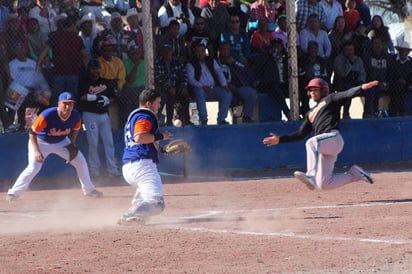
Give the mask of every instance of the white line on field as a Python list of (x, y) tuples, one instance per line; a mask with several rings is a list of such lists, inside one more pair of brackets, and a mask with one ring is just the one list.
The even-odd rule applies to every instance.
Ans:
[(191, 218), (200, 218), (214, 216), (224, 214), (242, 213), (261, 212), (281, 211), (288, 210), (301, 210), (324, 209), (344, 208), (357, 207), (361, 207), (384, 206), (394, 205), (407, 204), (412, 204), (412, 201), (394, 201), (392, 202), (369, 202), (361, 203), (347, 204), (333, 205), (315, 206), (311, 206), (291, 208), (274, 208), (252, 209), (230, 210), (218, 210), (208, 211), (202, 214), (194, 216), (181, 217), (182, 219)]
[(320, 241), (354, 241), (370, 243), (386, 244), (405, 245), (412, 245), (412, 240), (390, 239), (372, 239), (364, 238), (342, 237), (321, 236), (297, 234), (290, 232), (286, 233), (276, 232), (264, 232), (242, 231), (234, 231), (222, 229), (212, 229), (204, 227), (181, 227), (177, 229), (179, 230), (194, 231), (199, 232), (221, 234), (227, 234), (248, 235), (255, 236), (278, 237), (283, 237), (300, 239), (304, 239)]

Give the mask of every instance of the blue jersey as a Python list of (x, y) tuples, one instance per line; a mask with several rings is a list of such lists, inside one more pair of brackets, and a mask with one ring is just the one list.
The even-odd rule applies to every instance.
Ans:
[(80, 130), (82, 121), (80, 114), (77, 110), (73, 109), (70, 116), (66, 120), (62, 120), (58, 114), (57, 107), (53, 107), (42, 111), (35, 121), (32, 126), (32, 131), (37, 134), (40, 139), (48, 143), (57, 143), (63, 140), (70, 134), (71, 130)]
[(158, 123), (156, 115), (152, 111), (144, 108), (140, 108), (133, 111), (129, 116), (124, 129), (124, 139), (125, 145), (122, 162), (124, 164), (128, 162), (143, 159), (152, 159), (154, 163), (159, 163), (158, 156), (158, 151), (154, 143), (144, 144), (137, 143), (133, 140), (135, 136), (140, 133), (146, 133), (155, 134), (158, 130)]

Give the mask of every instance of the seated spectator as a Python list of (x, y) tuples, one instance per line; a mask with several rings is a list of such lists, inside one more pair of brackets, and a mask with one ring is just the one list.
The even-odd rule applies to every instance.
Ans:
[(10, 14), (6, 19), (5, 24), (5, 31), (0, 34), (0, 42), (2, 45), (5, 52), (5, 56), (6, 60), (11, 60), (16, 58), (16, 45), (22, 43), (25, 45), (27, 51), (28, 53), (28, 42), (27, 38), (24, 34), (19, 27), (20, 23), (20, 19), (14, 14)]
[(145, 87), (145, 73), (144, 58), (142, 50), (136, 45), (132, 44), (129, 48), (128, 55), (128, 59), (124, 60), (124, 65), (126, 73), (125, 84), (123, 88), (120, 92), (117, 99), (118, 104), (119, 108), (119, 127), (123, 128), (131, 111), (139, 107), (139, 96), (141, 92)]
[(412, 60), (409, 56), (412, 49), (408, 42), (404, 41), (399, 45), (396, 46), (397, 54), (391, 56), (389, 67), (389, 92), (390, 96), (389, 113), (390, 116), (398, 116), (411, 115), (412, 113), (407, 113), (412, 110), (405, 107), (411, 108), (412, 102), (408, 102), (406, 99), (408, 93), (412, 92)]
[(208, 119), (206, 104), (206, 100), (219, 100), (219, 110), (217, 116), (217, 124), (229, 124), (225, 119), (226, 119), (232, 99), (232, 95), (229, 90), (227, 81), (220, 67), (214, 59), (206, 56), (206, 47), (200, 42), (195, 48), (193, 60), (186, 65), (189, 85), (193, 88), (195, 99), (199, 113), (199, 117), (201, 125), (207, 125)]
[(176, 20), (180, 25), (179, 30), (179, 35), (185, 35), (190, 27), (194, 22), (194, 16), (192, 12), (187, 4), (187, 1), (175, 0), (166, 0), (164, 5), (161, 6), (158, 11), (159, 26), (161, 30), (161, 33), (164, 33), (167, 28), (172, 20)]
[(371, 28), (368, 33), (368, 36), (370, 39), (375, 36), (380, 36), (382, 39), (385, 50), (386, 50), (390, 53), (394, 53), (394, 48), (391, 36), (390, 37), (389, 29), (388, 27), (384, 25), (383, 19), (380, 15), (376, 15), (372, 17), (372, 24)]
[(312, 41), (308, 43), (308, 48), (307, 53), (304, 54), (299, 58), (298, 63), (299, 79), (298, 77), (299, 85), (300, 114), (304, 117), (308, 110), (309, 112), (309, 97), (307, 96), (307, 92), (305, 88), (308, 85), (309, 81), (315, 78), (321, 78), (327, 81), (327, 67), (326, 60), (318, 55), (318, 46), (317, 42)]
[(82, 17), (80, 10), (76, 7), (74, 1), (76, 0), (63, 0), (63, 2), (60, 6), (58, 12), (59, 14), (64, 13), (69, 17), (72, 17), (76, 19), (76, 20), (80, 20)]
[[(283, 47), (287, 52), (288, 50), (288, 35), (287, 24), (286, 15), (284, 14), (280, 14), (277, 19), (277, 27), (274, 32), (272, 32), (273, 37), (276, 39), (280, 39), (282, 42)], [(298, 50), (299, 53), (300, 51), (300, 42), (299, 35), (300, 34), (296, 33), (296, 43)]]
[(347, 30), (346, 26), (346, 22), (343, 16), (338, 16), (335, 21), (334, 25), (328, 36), (331, 44), (331, 53), (327, 61), (328, 67), (328, 76), (329, 78), (331, 74), (333, 69), (333, 63), (337, 55), (339, 55), (342, 51), (343, 45), (347, 42), (352, 40), (352, 38), (353, 34)]
[(205, 19), (207, 30), (211, 33), (212, 39), (217, 40), (219, 39), (221, 33), (227, 32), (228, 30), (230, 20), (230, 16), (228, 12), (227, 7), (220, 2), (220, 0), (208, 0), (208, 4), (202, 8), (201, 16)]
[(346, 8), (344, 11), (344, 16), (346, 23), (346, 27), (348, 31), (352, 31), (356, 28), (357, 24), (361, 21), (361, 18), (359, 12), (356, 8), (356, 0), (346, 0)]
[(322, 7), (326, 15), (325, 30), (328, 31), (332, 30), (333, 27), (335, 23), (336, 18), (339, 16), (343, 16), (343, 11), (342, 6), (339, 2), (338, 0), (320, 0), (320, 4)]
[(251, 4), (250, 9), (250, 20), (253, 21), (257, 21), (261, 19), (266, 19), (268, 23), (272, 24), (276, 22), (277, 10), (276, 4), (272, 1), (264, 0), (257, 0)]
[(101, 162), (99, 152), (99, 139), (101, 139), (104, 152), (107, 174), (111, 177), (119, 177), (121, 174), (116, 163), (114, 153), (113, 135), (110, 126), (110, 119), (108, 114), (109, 104), (115, 100), (115, 94), (107, 80), (100, 77), (100, 64), (98, 60), (93, 59), (88, 62), (87, 74), (82, 76), (79, 83), (79, 100), (78, 108), (82, 113), (82, 119), (85, 129), (88, 147), (88, 155), (87, 159), (91, 178), (100, 176)]
[(246, 30), (248, 21), (249, 21), (250, 15), (250, 9), (243, 3), (239, 0), (233, 0), (232, 3), (228, 8), (229, 15), (236, 15), (239, 17), (240, 21), (240, 28), (244, 30)]
[(215, 56), (215, 52), (218, 46), (218, 41), (211, 38), (210, 32), (206, 28), (205, 24), (205, 19), (201, 17), (196, 17), (194, 25), (192, 28), (191, 27), (185, 36), (186, 50), (188, 58), (186, 59), (191, 60), (193, 56), (193, 51), (192, 45), (202, 42), (202, 43), (206, 43), (207, 47), (207, 55), (213, 57)]
[(243, 64), (234, 60), (230, 53), (230, 45), (227, 43), (221, 43), (219, 48), (219, 52), (218, 56), (216, 60), (221, 67), (228, 83), (229, 90), (233, 93), (233, 100), (232, 105), (236, 105), (237, 101), (241, 101), (243, 105), (242, 123), (250, 123), (254, 122), (252, 118), (254, 110), (254, 106), (256, 101), (256, 90), (252, 87), (254, 84), (254, 80), (251, 76), (251, 72), (249, 68)]
[(308, 23), (307, 27), (303, 29), (300, 33), (300, 45), (303, 52), (307, 54), (308, 45), (310, 41), (315, 41), (318, 45), (318, 55), (326, 60), (330, 56), (331, 52), (331, 44), (328, 35), (325, 31), (320, 28), (320, 22), (318, 16), (315, 14), (313, 14), (308, 17)]
[(181, 61), (185, 63), (187, 60), (187, 56), (185, 42), (185, 38), (179, 34), (179, 30), (180, 26), (178, 22), (176, 20), (172, 20), (166, 32), (160, 36), (158, 37), (157, 46), (158, 44), (157, 53), (159, 55), (161, 55), (162, 49), (162, 45), (167, 44), (168, 44), (172, 45), (173, 49), (173, 55)]
[(248, 59), (250, 55), (250, 40), (249, 36), (246, 31), (240, 28), (240, 21), (239, 16), (234, 14), (230, 18), (230, 22), (229, 31), (221, 34), (220, 42), (225, 42), (230, 44), (231, 50), (231, 55), (235, 60), (240, 62), (244, 64), (248, 64)]
[(366, 33), (367, 29), (367, 27), (364, 23), (363, 21), (360, 21), (352, 34), (352, 42), (354, 43), (355, 47), (355, 54), (358, 56), (363, 57), (365, 53), (366, 53), (368, 48), (370, 48), (370, 40)]
[(309, 18), (312, 14), (316, 14), (320, 23), (320, 28), (325, 28), (327, 17), (327, 16), (322, 6), (318, 1), (319, 0), (297, 0), (296, 3), (296, 27), (298, 32), (299, 32), (305, 28), (308, 24)]
[(27, 89), (29, 92), (26, 96), (24, 101), (17, 111), (18, 123), (13, 125), (17, 129), (25, 130), (25, 121), (26, 107), (32, 107), (39, 108), (40, 112), (50, 104), (51, 92), (46, 80), (40, 72), (36, 71), (36, 62), (29, 58), (24, 43), (17, 43), (15, 51), (17, 57), (9, 62), (9, 68), (10, 76), (12, 81)]
[(173, 56), (173, 47), (169, 44), (162, 44), (162, 53), (155, 63), (155, 68), (156, 90), (158, 90), (162, 97), (160, 111), (166, 104), (166, 126), (173, 126), (174, 113), (175, 107), (177, 115), (182, 122), (182, 126), (189, 125), (193, 125), (190, 121), (189, 112), (190, 95), (189, 95), (186, 69), (186, 65)]
[(377, 80), (379, 81), (379, 85), (365, 91), (365, 100), (363, 116), (365, 118), (375, 117), (375, 115), (380, 118), (389, 116), (389, 105), (388, 82), (389, 68), (390, 56), (387, 51), (384, 50), (382, 39), (378, 36), (372, 37), (371, 47), (366, 49), (365, 56), (362, 58), (364, 63), (366, 74), (366, 82)]
[[(37, 61), (40, 54), (43, 49), (46, 46), (47, 36), (48, 35), (40, 33), (40, 30), (38, 20), (35, 18), (30, 18), (27, 22), (27, 34), (28, 44), (30, 52), (30, 58), (36, 61)], [(49, 58), (47, 61), (50, 62)]]
[(259, 19), (258, 22), (258, 28), (252, 33), (251, 40), (251, 50), (252, 54), (266, 53), (270, 51), (272, 48), (272, 42), (274, 38), (271, 32), (269, 32), (267, 19)]
[[(353, 42), (347, 42), (343, 47), (342, 53), (338, 55), (335, 59), (333, 66), (334, 78), (333, 82), (335, 89), (341, 91), (346, 90), (359, 85), (365, 82), (366, 78), (366, 73), (364, 67), (363, 62), (361, 58), (355, 54), (355, 50)], [(351, 119), (349, 112), (351, 103), (351, 99), (346, 101), (343, 107), (343, 119)]]

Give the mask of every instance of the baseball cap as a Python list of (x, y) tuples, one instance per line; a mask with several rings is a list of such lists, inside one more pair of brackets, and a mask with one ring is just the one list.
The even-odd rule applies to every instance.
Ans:
[(64, 92), (60, 94), (58, 99), (59, 103), (60, 101), (67, 102), (75, 102), (73, 95), (69, 92)]

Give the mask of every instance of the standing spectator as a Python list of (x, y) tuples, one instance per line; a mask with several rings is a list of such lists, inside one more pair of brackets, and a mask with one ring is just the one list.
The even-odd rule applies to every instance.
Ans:
[(172, 45), (173, 49), (173, 55), (177, 58), (182, 62), (186, 62), (187, 60), (187, 56), (185, 42), (185, 37), (179, 34), (179, 32), (180, 24), (175, 20), (171, 20), (167, 31), (160, 36), (158, 36), (158, 40), (157, 45), (158, 45), (157, 52), (158, 55), (161, 55), (162, 49), (162, 45), (167, 44)]
[(250, 20), (252, 21), (256, 21), (260, 19), (266, 19), (268, 23), (275, 23), (276, 21), (277, 10), (276, 9), (276, 5), (274, 1), (262, 0), (256, 0), (255, 2), (251, 4), (250, 9)]
[(236, 106), (236, 101), (241, 101), (243, 105), (242, 123), (250, 123), (254, 122), (252, 118), (254, 110), (254, 106), (256, 101), (256, 90), (252, 88), (253, 84), (253, 80), (250, 76), (251, 72), (248, 67), (241, 63), (234, 60), (230, 53), (230, 45), (227, 43), (221, 43), (219, 49), (219, 53), (217, 59), (218, 64), (220, 65), (226, 78), (228, 82), (228, 86), (233, 95), (233, 102)]
[(372, 25), (370, 31), (368, 32), (368, 36), (370, 39), (374, 36), (380, 36), (382, 39), (385, 50), (386, 50), (390, 53), (394, 53), (394, 48), (392, 40), (389, 32), (389, 28), (388, 27), (384, 25), (383, 19), (380, 15), (376, 15), (372, 17)]
[(187, 0), (188, 4), (189, 7), (193, 14), (195, 18), (197, 17), (201, 17), (202, 8), (200, 6), (199, 8), (198, 2), (200, 1), (196, 0)]
[(308, 17), (308, 22), (307, 27), (300, 32), (300, 45), (303, 52), (307, 52), (309, 42), (312, 41), (316, 42), (318, 45), (318, 51), (319, 49), (318, 55), (326, 60), (330, 56), (331, 52), (331, 44), (328, 35), (325, 31), (320, 28), (320, 22), (318, 16), (315, 14), (313, 14)]
[(103, 8), (103, 1), (101, 0), (80, 0), (80, 7), (81, 15), (83, 16), (90, 13), (94, 14), (95, 18), (100, 21), (105, 23), (110, 21), (110, 13)]
[(220, 3), (220, 0), (208, 0), (208, 4), (202, 8), (201, 16), (205, 19), (207, 28), (210, 32), (212, 39), (217, 40), (220, 36), (220, 34), (228, 31), (229, 24), (230, 20), (230, 16), (226, 6)]
[(166, 30), (172, 20), (177, 20), (180, 26), (179, 33), (181, 35), (185, 35), (188, 30), (194, 22), (194, 16), (187, 4), (187, 1), (175, 0), (166, 0), (164, 5), (162, 5), (158, 11), (158, 15), (160, 30), (161, 28), (162, 33)]
[(300, 110), (300, 114), (304, 117), (305, 113), (309, 110), (309, 99), (305, 88), (309, 82), (311, 80), (315, 78), (327, 79), (327, 65), (326, 60), (318, 55), (318, 44), (312, 40), (308, 45), (308, 49), (306, 53), (301, 56), (298, 61), (299, 75), (299, 90)]
[(143, 53), (137, 45), (133, 44), (129, 46), (128, 57), (124, 62), (126, 76), (125, 80), (126, 80), (125, 84), (123, 88), (120, 92), (117, 100), (119, 107), (119, 127), (123, 128), (131, 111), (139, 107), (139, 96), (141, 92), (145, 87), (145, 72), (144, 59)]
[(240, 28), (240, 21), (239, 16), (234, 14), (230, 18), (230, 24), (229, 31), (225, 33), (221, 33), (220, 42), (225, 42), (230, 44), (231, 48), (231, 55), (235, 60), (240, 62), (244, 64), (248, 64), (248, 59), (250, 55), (250, 40), (249, 36), (246, 31)]
[(2, 123), (2, 126), (4, 131), (13, 123), (14, 117), (14, 112), (9, 112), (6, 108), (4, 104), (5, 100), (5, 91), (7, 87), (7, 85), (9, 81), (9, 74), (8, 69), (9, 71), (8, 63), (6, 57), (5, 50), (2, 44), (0, 44), (0, 119)]
[(208, 119), (206, 104), (206, 100), (210, 99), (219, 101), (219, 108), (217, 116), (217, 124), (229, 124), (225, 119), (226, 119), (232, 99), (232, 95), (228, 88), (228, 84), (221, 68), (213, 58), (207, 58), (206, 55), (205, 46), (200, 42), (195, 48), (193, 60), (186, 65), (189, 85), (192, 87), (199, 113), (199, 117), (201, 125), (207, 125)]
[(371, 16), (370, 9), (367, 3), (363, 0), (356, 0), (357, 6), (356, 4), (356, 8), (359, 12), (361, 17), (361, 20), (367, 25), (365, 26), (370, 26), (371, 24)]
[(115, 98), (114, 92), (107, 80), (100, 77), (100, 65), (99, 61), (95, 59), (91, 59), (88, 64), (87, 70), (87, 74), (80, 79), (79, 86), (79, 103), (78, 108), (82, 113), (83, 121), (85, 128), (88, 146), (88, 156), (87, 158), (91, 177), (96, 177), (100, 176), (101, 163), (99, 153), (99, 139), (101, 139), (105, 158), (107, 174), (111, 177), (118, 177), (121, 175), (116, 164), (114, 153), (113, 135), (110, 126), (110, 119), (108, 113), (109, 105)]
[(356, 8), (356, 0), (346, 0), (346, 7), (347, 7), (344, 11), (344, 16), (346, 23), (346, 27), (348, 30), (349, 31), (353, 31), (361, 20), (361, 18), (359, 12)]
[(322, 6), (318, 1), (319, 0), (297, 0), (296, 3), (296, 17), (297, 31), (299, 32), (305, 28), (307, 26), (309, 17), (310, 15), (315, 14), (317, 15), (320, 22), (320, 27), (323, 28), (325, 27), (327, 20), (327, 16)]
[(144, 55), (144, 50), (143, 33), (139, 25), (139, 15), (136, 9), (137, 8), (132, 8), (127, 11), (127, 26), (125, 26), (125, 30), (130, 32), (134, 32), (136, 40), (135, 41), (136, 44), (142, 52)]
[(365, 70), (367, 73), (366, 81), (370, 81), (375, 80), (379, 81), (379, 85), (369, 90), (365, 91), (365, 100), (363, 116), (364, 118), (368, 118), (376, 116), (381, 117), (388, 117), (389, 103), (389, 99), (387, 87), (388, 81), (389, 68), (390, 56), (387, 51), (384, 50), (382, 40), (380, 37), (376, 36), (371, 39), (371, 47), (366, 49), (366, 53), (363, 59)]
[(5, 0), (0, 0), (0, 33), (5, 31), (5, 23), (6, 19), (10, 13), (9, 9), (5, 6), (3, 5), (3, 1)]
[(61, 3), (58, 12), (59, 14), (64, 13), (69, 17), (73, 17), (77, 20), (79, 20), (82, 18), (80, 10), (76, 7), (74, 1), (78, 1), (76, 0), (63, 0), (63, 1), (62, 5)]
[(89, 60), (93, 59), (96, 56), (93, 56), (93, 42), (95, 38), (96, 40), (97, 34), (95, 28), (95, 18), (93, 13), (88, 13), (90, 14), (85, 14), (77, 23), (77, 25), (79, 29), (80, 30), (79, 35), (82, 40), (86, 50)]
[(55, 26), (53, 24), (53, 18), (57, 15), (56, 11), (52, 8), (51, 9), (50, 4), (48, 0), (36, 0), (36, 6), (31, 9), (29, 13), (29, 17), (32, 18), (34, 17), (38, 20), (40, 28), (40, 32), (48, 34), (56, 30)]
[(162, 55), (156, 60), (155, 65), (156, 86), (160, 93), (162, 98), (161, 103), (161, 110), (166, 104), (166, 126), (173, 126), (174, 111), (176, 106), (177, 114), (182, 123), (183, 126), (188, 125), (193, 125), (190, 121), (189, 112), (190, 95), (189, 95), (186, 69), (185, 64), (175, 57), (173, 55), (173, 47), (169, 44), (162, 44)]
[(15, 14), (11, 14), (6, 18), (5, 25), (5, 31), (0, 34), (0, 41), (5, 51), (5, 58), (9, 61), (16, 58), (16, 45), (22, 43), (24, 44), (28, 53), (28, 42), (27, 38), (24, 34), (19, 27), (19, 19)]
[[(335, 90), (345, 90), (354, 87), (358, 86), (366, 81), (366, 74), (363, 62), (361, 58), (355, 54), (354, 44), (350, 41), (343, 46), (343, 50), (341, 54), (336, 57), (333, 65), (334, 73), (334, 84)], [(351, 103), (351, 99), (348, 99), (343, 106), (343, 119), (351, 119), (349, 111)]]
[(201, 42), (206, 44), (207, 48), (207, 52), (209, 56), (215, 56), (215, 52), (218, 46), (218, 40), (212, 38), (211, 34), (206, 28), (206, 23), (204, 18), (200, 17), (196, 17), (194, 25), (192, 28), (191, 27), (185, 36), (186, 49), (188, 60), (191, 60), (193, 56), (193, 49), (192, 45), (194, 45)]
[[(38, 20), (35, 18), (30, 18), (27, 22), (27, 36), (30, 53), (30, 58), (36, 61), (37, 61), (40, 54), (44, 47), (46, 46), (47, 36), (45, 33), (40, 33), (40, 30)], [(50, 59), (47, 59), (48, 62), (50, 62)]]
[(37, 70), (39, 70), (44, 59), (47, 55), (49, 50), (53, 49), (53, 57), (54, 71), (51, 104), (57, 102), (58, 93), (63, 90), (68, 91), (75, 96), (77, 96), (79, 78), (80, 69), (82, 65), (87, 67), (88, 61), (87, 53), (81, 38), (79, 37), (77, 28), (75, 18), (68, 17), (64, 21), (64, 29), (54, 32), (50, 35), (45, 47), (41, 53), (37, 62)]
[(403, 41), (400, 45), (396, 46), (397, 54), (392, 56), (389, 66), (389, 93), (391, 98), (389, 106), (389, 112), (390, 116), (402, 116), (408, 114), (406, 113), (411, 110), (404, 107), (410, 108), (412, 102), (407, 102), (406, 94), (412, 92), (412, 60), (409, 54), (411, 52), (411, 48), (408, 42)]
[[(100, 73), (100, 77), (109, 80), (110, 87), (115, 91), (117, 97), (125, 84), (126, 80), (126, 73), (125, 69), (124, 64), (120, 58), (116, 57), (114, 53), (116, 48), (115, 43), (112, 39), (102, 40), (100, 47), (102, 51), (102, 55), (98, 59), (100, 63), (101, 69)], [(117, 102), (113, 102), (109, 108), (110, 117), (111, 117), (112, 128), (115, 129), (119, 128), (118, 106)]]
[(343, 12), (342, 5), (337, 1), (339, 0), (321, 0), (320, 3), (326, 15), (326, 20), (325, 27), (327, 31), (329, 31), (333, 28), (335, 21), (338, 16), (343, 16)]
[(39, 115), (32, 126), (29, 133), (28, 156), (28, 165), (21, 173), (12, 187), (7, 192), (6, 200), (10, 202), (19, 198), (24, 191), (28, 189), (33, 179), (41, 169), (46, 158), (51, 154), (55, 154), (69, 162), (76, 170), (84, 196), (100, 197), (104, 194), (96, 190), (90, 178), (89, 172), (85, 158), (80, 150), (72, 160), (67, 146), (76, 147), (75, 143), (81, 126), (81, 117), (79, 112), (74, 109), (74, 96), (67, 92), (60, 93), (57, 107), (48, 108)]
[[(278, 25), (274, 32), (272, 34), (275, 39), (280, 39), (282, 42), (283, 47), (287, 52), (288, 50), (288, 37), (287, 24), (286, 15), (284, 14), (280, 14), (277, 19), (277, 25)], [(299, 35), (300, 34), (296, 33), (296, 43), (298, 50), (299, 53), (300, 51), (300, 40)]]
[(123, 155), (123, 165), (122, 170), (123, 176), (128, 183), (136, 188), (136, 191), (128, 211), (119, 219), (118, 224), (138, 223), (144, 224), (146, 218), (153, 215), (160, 214), (164, 209), (165, 205), (163, 197), (162, 181), (157, 168), (159, 161), (159, 140), (173, 140), (173, 136), (169, 131), (160, 132), (156, 116), (160, 108), (160, 104), (161, 98), (159, 93), (151, 90), (143, 90), (139, 98), (139, 108), (131, 113), (126, 124), (124, 133), (125, 147)]

